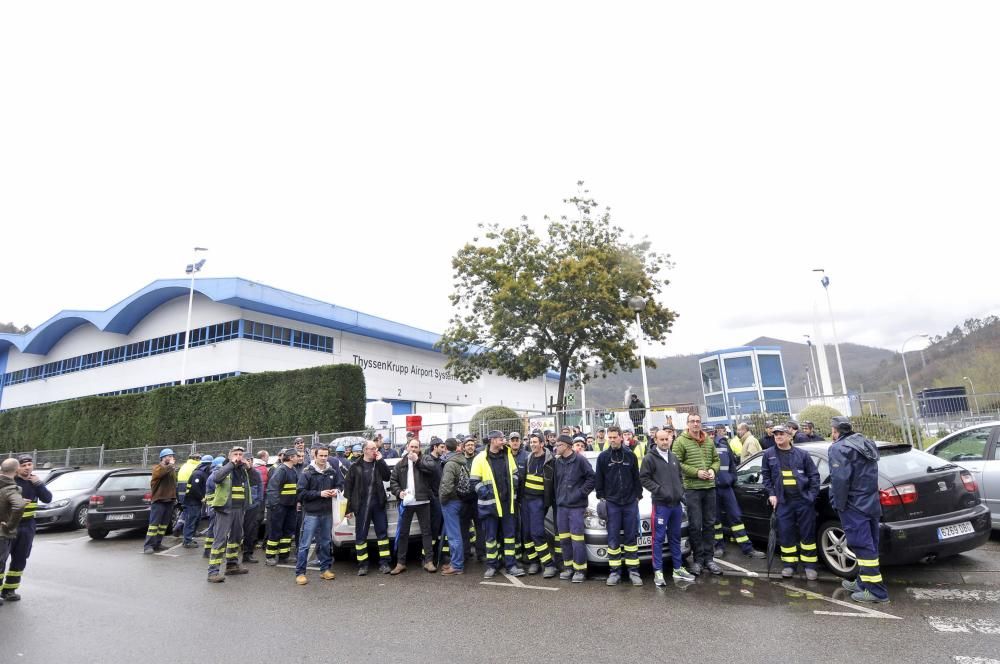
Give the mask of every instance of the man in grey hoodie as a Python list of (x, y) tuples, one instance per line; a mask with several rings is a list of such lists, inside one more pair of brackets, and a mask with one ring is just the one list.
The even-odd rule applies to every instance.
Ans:
[[(14, 540), (18, 533), (18, 527), (21, 520), (24, 508), (28, 502), (21, 496), (21, 492), (14, 478), (19, 468), (17, 459), (9, 458), (0, 463), (0, 569), (4, 569)], [(0, 597), (0, 606), (5, 601)]]

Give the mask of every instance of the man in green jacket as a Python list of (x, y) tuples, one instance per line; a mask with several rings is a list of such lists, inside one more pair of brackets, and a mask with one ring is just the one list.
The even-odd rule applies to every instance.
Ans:
[(715, 479), (720, 467), (720, 459), (712, 438), (702, 431), (700, 414), (689, 414), (687, 418), (687, 430), (681, 434), (672, 446), (682, 471), (689, 525), (689, 537), (692, 548), (692, 565), (689, 571), (697, 577), (706, 567), (712, 574), (721, 575), (723, 569), (713, 560), (714, 542), (714, 526), (716, 515)]

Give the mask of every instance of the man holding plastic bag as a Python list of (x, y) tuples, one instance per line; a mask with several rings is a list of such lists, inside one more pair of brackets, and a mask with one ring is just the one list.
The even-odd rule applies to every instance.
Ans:
[(428, 572), (436, 572), (436, 568), (432, 562), (433, 552), (430, 512), (431, 486), (434, 468), (438, 461), (430, 457), (425, 459), (420, 453), (420, 442), (415, 438), (411, 438), (407, 444), (404, 457), (392, 468), (390, 476), (390, 493), (399, 499), (401, 507), (397, 531), (397, 564), (389, 574), (396, 575), (406, 571), (406, 565), (411, 526), (414, 515), (417, 517), (421, 532), (423, 548), (423, 567)]

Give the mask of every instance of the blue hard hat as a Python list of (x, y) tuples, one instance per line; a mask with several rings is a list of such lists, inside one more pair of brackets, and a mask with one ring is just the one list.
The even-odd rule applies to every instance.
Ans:
[(214, 458), (210, 455), (205, 454), (207, 455), (202, 456), (200, 460), (201, 463), (210, 463), (212, 462)]
[(355, 444), (352, 449), (353, 452), (362, 452), (362, 445), (360, 444)]
[(159, 457), (161, 460), (167, 456), (175, 456), (175, 454), (172, 449), (168, 448), (165, 448), (159, 452)]
[(343, 444), (339, 444), (336, 448), (336, 452), (340, 453), (341, 452), (346, 452), (346, 448)]
[(225, 462), (225, 458), (221, 456), (218, 456), (213, 459), (212, 463), (213, 467), (222, 466)]

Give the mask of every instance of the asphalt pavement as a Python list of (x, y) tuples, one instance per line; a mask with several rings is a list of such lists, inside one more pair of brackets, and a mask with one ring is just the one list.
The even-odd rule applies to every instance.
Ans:
[(829, 574), (814, 582), (764, 577), (763, 564), (731, 553), (723, 577), (700, 577), (695, 583), (655, 588), (649, 568), (644, 568), (645, 586), (605, 587), (606, 570), (597, 569), (583, 585), (528, 576), (515, 580), (502, 575), (483, 584), (481, 565), (469, 564), (465, 576), (448, 578), (424, 572), (414, 560), (404, 575), (357, 577), (354, 562), (345, 556), (334, 563), (337, 580), (324, 581), (312, 570), (308, 586), (295, 586), (293, 569), (250, 564), (250, 573), (219, 584), (206, 584), (206, 562), (199, 551), (176, 547), (157, 555), (142, 555), (142, 533), (113, 534), (105, 541), (91, 541), (83, 531), (40, 532), (22, 584), (23, 601), (0, 606), (0, 662), (97, 663), (204, 660), (245, 664), (349, 661), (353, 662), (648, 661), (769, 663), (819, 661), (1000, 663), (1000, 535), (975, 552), (933, 564), (884, 569), (893, 600), (886, 605), (858, 606)]

